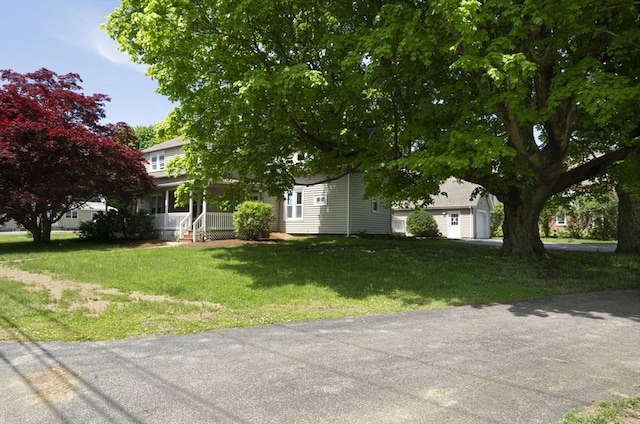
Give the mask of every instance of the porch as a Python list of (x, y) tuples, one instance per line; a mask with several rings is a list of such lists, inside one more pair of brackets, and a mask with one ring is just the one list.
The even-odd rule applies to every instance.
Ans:
[(160, 233), (160, 238), (167, 239), (190, 240), (194, 242), (200, 242), (208, 240), (232, 239), (236, 237), (233, 226), (233, 214), (222, 212), (206, 212), (206, 211), (194, 218), (192, 213), (188, 212), (171, 212), (154, 215), (154, 229)]

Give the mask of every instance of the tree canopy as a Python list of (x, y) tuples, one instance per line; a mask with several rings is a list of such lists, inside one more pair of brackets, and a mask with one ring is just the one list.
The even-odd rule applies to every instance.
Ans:
[[(279, 194), (293, 186), (296, 176), (322, 173), (335, 177), (354, 170), (366, 173), (370, 195), (384, 196), (391, 200), (422, 200), (438, 190), (440, 182), (452, 175), (481, 185), (505, 203), (503, 254), (533, 257), (546, 255), (538, 233), (537, 219), (547, 199), (575, 184), (602, 173), (639, 147), (640, 63), (639, 5), (633, 0), (508, 1), (500, 0), (475, 0), (312, 2), (297, 0), (223, 0), (213, 1), (125, 0), (109, 17), (106, 29), (135, 60), (149, 65), (149, 75), (159, 82), (159, 91), (180, 105), (173, 113), (174, 130), (192, 140), (182, 165), (195, 179), (190, 189), (232, 177), (234, 171), (240, 171), (237, 184)], [(291, 160), (298, 152), (305, 155), (305, 161)]]
[(68, 211), (99, 195), (127, 202), (153, 188), (154, 182), (145, 169), (143, 155), (137, 150), (123, 144), (132, 137), (133, 131), (125, 124), (101, 125), (100, 121), (104, 116), (103, 104), (110, 99), (104, 94), (83, 95), (79, 84), (81, 80), (77, 74), (58, 75), (46, 68), (35, 72), (22, 74), (7, 70), (0, 71), (3, 84), (0, 88), (0, 216), (17, 221), (33, 234), (36, 243), (49, 241), (51, 226)]

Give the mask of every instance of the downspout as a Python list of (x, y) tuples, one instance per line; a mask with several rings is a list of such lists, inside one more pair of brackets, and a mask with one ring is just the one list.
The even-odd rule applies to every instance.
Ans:
[(347, 175), (347, 219), (346, 236), (349, 237), (350, 235), (350, 220), (351, 206), (350, 202), (351, 192), (351, 173), (350, 173), (348, 174)]

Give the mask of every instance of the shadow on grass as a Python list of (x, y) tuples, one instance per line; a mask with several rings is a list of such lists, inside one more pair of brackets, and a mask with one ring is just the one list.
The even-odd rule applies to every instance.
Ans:
[(140, 241), (134, 240), (99, 243), (84, 240), (77, 238), (54, 239), (48, 243), (37, 245), (31, 240), (25, 237), (15, 238), (10, 238), (7, 236), (0, 237), (0, 261), (4, 255), (15, 255), (52, 252), (59, 253), (79, 251), (110, 251), (115, 249), (136, 247), (136, 245), (150, 241)]
[(527, 261), (499, 256), (497, 248), (441, 240), (387, 239), (317, 238), (289, 241), (274, 245), (250, 246), (228, 249), (211, 249), (211, 253), (220, 263), (219, 267), (251, 277), (251, 289), (259, 290), (290, 285), (300, 286), (309, 285), (331, 289), (341, 297), (363, 301), (374, 296), (382, 296), (400, 302), (403, 306), (450, 305), (491, 303), (570, 293), (640, 287), (640, 281), (626, 281), (640, 269), (640, 260), (628, 258), (621, 261), (611, 255), (580, 252), (557, 252), (555, 261)]

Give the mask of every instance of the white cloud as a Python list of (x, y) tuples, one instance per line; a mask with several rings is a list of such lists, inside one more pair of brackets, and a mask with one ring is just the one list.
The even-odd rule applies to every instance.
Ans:
[(101, 30), (97, 28), (93, 30), (88, 38), (91, 41), (87, 47), (95, 53), (112, 63), (129, 67), (144, 74), (146, 70), (146, 66), (132, 62), (128, 55), (119, 50), (118, 49), (118, 43), (111, 39)]

